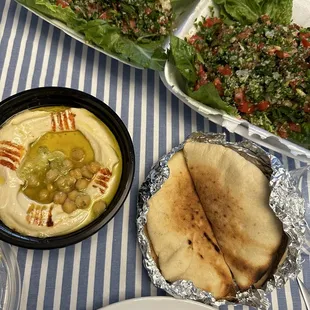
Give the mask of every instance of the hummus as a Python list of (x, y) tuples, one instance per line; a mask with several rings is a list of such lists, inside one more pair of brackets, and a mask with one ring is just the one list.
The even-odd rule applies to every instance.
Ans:
[[(16, 115), (6, 122), (0, 129), (0, 220), (10, 228), (24, 235), (39, 237), (48, 237), (66, 234), (75, 231), (88, 224), (103, 212), (106, 207), (112, 200), (117, 190), (120, 181), (122, 169), (122, 158), (119, 146), (115, 138), (106, 125), (85, 109), (57, 107), (29, 110)], [(90, 199), (88, 203), (82, 207), (76, 207), (69, 212), (65, 212), (62, 205), (52, 200), (57, 192), (48, 193), (47, 189), (57, 187), (58, 181), (48, 185), (46, 179), (42, 178), (39, 187), (27, 187), (26, 171), (32, 171), (47, 172), (41, 166), (52, 164), (51, 154), (56, 155), (72, 165), (69, 149), (80, 148), (83, 143), (87, 146), (83, 159), (86, 166), (74, 170), (85, 169), (91, 160), (99, 167), (87, 179), (86, 185), (79, 192)], [(45, 191), (51, 199), (44, 204), (41, 195)], [(48, 187), (40, 192), (41, 202), (32, 197), (37, 197), (40, 186)], [(77, 193), (75, 186), (78, 180), (74, 179), (73, 192)], [(76, 161), (77, 168), (82, 166), (82, 161)], [(71, 193), (67, 192), (63, 196), (70, 197)], [(100, 202), (101, 208), (93, 207)], [(67, 174), (71, 173), (72, 167), (68, 169)], [(34, 156), (41, 153), (38, 158)], [(67, 201), (74, 203), (69, 198)]]

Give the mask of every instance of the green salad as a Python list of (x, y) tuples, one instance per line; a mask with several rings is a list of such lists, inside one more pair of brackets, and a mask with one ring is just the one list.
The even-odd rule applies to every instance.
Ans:
[(310, 28), (303, 28), (295, 24), (284, 25), (271, 21), (269, 16), (263, 15), (255, 20), (252, 24), (244, 25), (239, 22), (225, 23), (224, 19), (215, 17), (204, 18), (196, 24), (197, 32), (184, 40), (171, 36), (171, 54), (173, 62), (186, 81), (186, 91), (189, 96), (205, 104), (246, 120), (273, 133), (297, 143), (310, 149)]
[(120, 59), (128, 61), (136, 65), (157, 70), (162, 70), (166, 60), (167, 56), (162, 46), (165, 39), (172, 31), (175, 19), (180, 15), (191, 2), (186, 0), (17, 0), (22, 4), (48, 16), (59, 20), (65, 23), (71, 28), (85, 35), (85, 40), (96, 45), (104, 50), (113, 54)]

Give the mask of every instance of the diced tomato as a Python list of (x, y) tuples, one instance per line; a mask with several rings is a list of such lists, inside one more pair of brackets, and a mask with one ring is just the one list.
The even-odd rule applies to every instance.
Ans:
[(294, 131), (295, 132), (301, 132), (301, 126), (299, 124), (295, 123), (289, 123), (289, 126), (290, 130)]
[(242, 39), (244, 39), (249, 38), (250, 34), (251, 36), (252, 30), (249, 28), (247, 28), (247, 29), (237, 35), (237, 38)]
[(288, 134), (286, 129), (283, 125), (279, 127), (277, 131), (278, 135), (283, 138), (287, 138), (288, 136)]
[(264, 100), (260, 102), (257, 104), (257, 109), (260, 111), (264, 111), (269, 108), (270, 104), (270, 102), (268, 101)]
[(286, 58), (290, 57), (289, 53), (282, 51), (278, 51), (278, 50), (275, 52), (278, 57), (281, 58)]
[(309, 113), (310, 113), (310, 104), (306, 104), (303, 109), (304, 109), (304, 112)]
[(237, 105), (240, 104), (245, 101), (245, 94), (243, 90), (242, 89), (238, 89), (235, 91), (235, 95), (234, 99)]
[(295, 78), (293, 81), (292, 79), (289, 83), (289, 84), (295, 91), (296, 86), (298, 82)]
[(205, 77), (205, 79), (201, 79), (197, 81), (194, 87), (195, 92), (196, 91), (202, 86), (208, 83), (208, 81)]
[(271, 18), (267, 15), (263, 15), (262, 17), (261, 15), (261, 20), (266, 24), (268, 25), (271, 24), (270, 19)]
[(309, 48), (310, 46), (310, 40), (308, 38), (310, 37), (310, 33), (300, 33), (300, 36), (301, 42), (304, 47)]
[(188, 39), (188, 41), (189, 43), (193, 45), (197, 41), (203, 40), (202, 37), (196, 34), (192, 36)]
[(127, 33), (128, 31), (128, 27), (127, 23), (123, 23), (122, 26), (122, 31), (123, 33)]
[(152, 11), (152, 9), (148, 7), (146, 9), (145, 7), (145, 12), (148, 16)]
[(107, 12), (103, 12), (99, 17), (99, 18), (104, 20), (109, 19), (108, 13)]
[(215, 17), (212, 18), (208, 17), (210, 18), (206, 18), (204, 23), (203, 24), (204, 27), (206, 27), (210, 28), (211, 27), (215, 24), (217, 24), (221, 22), (221, 20), (219, 18)]
[(207, 74), (204, 69), (203, 65), (201, 64), (200, 63), (198, 74), (200, 78), (206, 78)]
[(218, 72), (223, 75), (228, 75), (228, 76), (232, 74), (232, 71), (229, 65), (224, 65), (226, 66), (219, 66), (218, 68)]
[(57, 0), (56, 3), (56, 4), (62, 6), (60, 7), (65, 8), (69, 6), (69, 2), (64, 0)]
[(134, 29), (136, 27), (136, 23), (135, 20), (130, 20), (129, 23), (130, 28)]
[(276, 53), (277, 49), (275, 48), (269, 48), (267, 52), (269, 55), (274, 55)]
[(219, 78), (215, 78), (215, 80), (213, 82), (214, 85), (216, 89), (217, 89), (220, 96), (223, 96), (224, 93), (221, 80)]
[(248, 101), (243, 101), (242, 103), (237, 106), (239, 107), (237, 107), (240, 112), (248, 114), (252, 114), (255, 110), (255, 106), (250, 104)]
[(192, 36), (188, 39), (188, 42), (196, 48), (196, 50), (200, 51), (202, 47), (201, 43), (203, 39), (198, 35), (196, 34)]
[(260, 42), (257, 46), (257, 47), (260, 51), (263, 47), (264, 49), (265, 44), (262, 42)]

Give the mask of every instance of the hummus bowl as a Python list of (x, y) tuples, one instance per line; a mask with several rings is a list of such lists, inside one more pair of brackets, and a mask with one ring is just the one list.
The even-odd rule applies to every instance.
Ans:
[(107, 223), (119, 210), (127, 196), (133, 180), (135, 160), (132, 140), (124, 124), (112, 109), (99, 100), (85, 93), (71, 89), (55, 87), (46, 87), (25, 91), (4, 100), (0, 106), (0, 239), (15, 245), (29, 248), (48, 249), (66, 246), (80, 241), (92, 235)]

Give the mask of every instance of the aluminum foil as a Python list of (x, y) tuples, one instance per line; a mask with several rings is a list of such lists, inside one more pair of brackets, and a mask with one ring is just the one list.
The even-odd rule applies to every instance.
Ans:
[[(152, 282), (155, 286), (164, 290), (173, 297), (195, 300), (209, 305), (218, 306), (226, 304), (241, 304), (251, 306), (260, 309), (267, 309), (271, 306), (267, 295), (276, 288), (281, 288), (289, 278), (296, 278), (301, 269), (301, 251), (306, 227), (305, 216), (305, 203), (295, 181), (282, 165), (279, 159), (265, 151), (254, 143), (247, 140), (236, 143), (227, 142), (225, 134), (213, 134), (209, 133), (195, 132), (190, 135), (185, 141), (165, 155), (152, 167), (150, 172), (139, 190), (137, 217), (137, 233), (138, 243), (142, 252), (144, 265)], [(272, 209), (283, 224), (284, 231), (288, 237), (287, 252), (286, 258), (271, 277), (261, 289), (251, 288), (244, 292), (237, 292), (236, 301), (216, 300), (209, 292), (199, 289), (190, 281), (181, 280), (171, 283), (167, 282), (158, 268), (156, 263), (152, 257), (150, 243), (145, 231), (145, 226), (147, 222), (148, 204), (148, 200), (158, 191), (169, 176), (169, 170), (167, 163), (172, 156), (177, 152), (182, 149), (187, 140), (218, 144), (228, 147), (236, 151), (242, 156), (257, 166), (270, 180), (271, 193), (269, 202)]]

